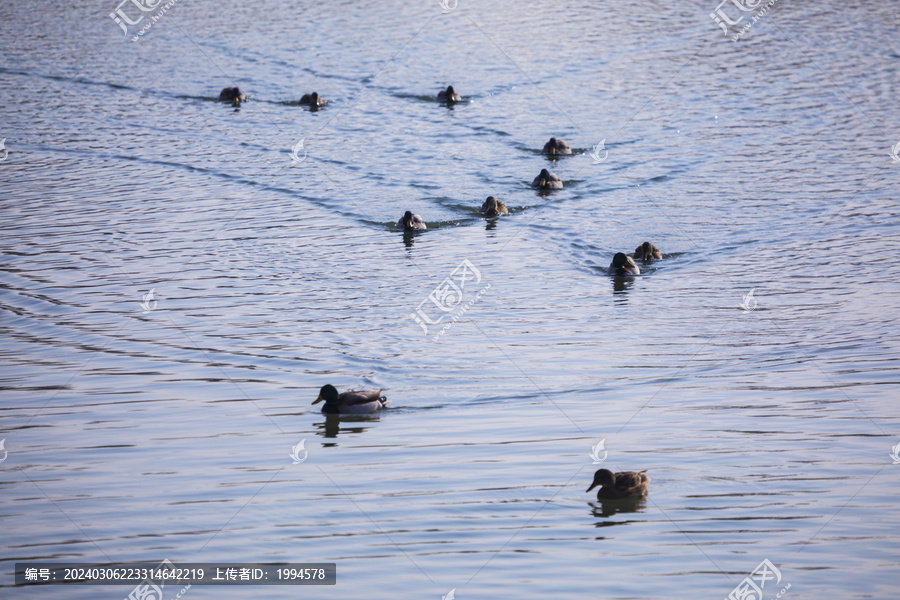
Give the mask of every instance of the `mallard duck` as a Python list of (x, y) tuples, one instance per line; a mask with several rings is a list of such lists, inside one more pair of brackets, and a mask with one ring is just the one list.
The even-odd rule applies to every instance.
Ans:
[(331, 414), (366, 414), (375, 412), (387, 405), (387, 399), (381, 395), (382, 390), (372, 391), (348, 391), (339, 394), (334, 386), (327, 384), (321, 388), (318, 396), (313, 405), (323, 401), (322, 413)]
[(315, 107), (320, 107), (325, 105), (325, 101), (321, 98), (317, 92), (313, 92), (310, 94), (304, 94), (301, 98), (299, 102), (300, 105)]
[(617, 276), (634, 275), (640, 275), (640, 270), (632, 258), (620, 252), (615, 254), (611, 263), (608, 268), (608, 274)]
[(586, 492), (590, 492), (594, 487), (601, 486), (596, 495), (599, 500), (606, 499), (637, 498), (646, 494), (649, 481), (646, 471), (636, 472), (622, 472), (614, 473), (607, 469), (600, 469), (595, 472), (593, 482)]
[(546, 189), (563, 188), (563, 183), (555, 174), (551, 173), (546, 169), (542, 169), (539, 175), (532, 181), (532, 187), (540, 189)]
[(441, 90), (438, 94), (436, 99), (440, 102), (447, 102), (449, 103), (462, 101), (462, 97), (457, 93), (455, 91), (452, 85), (446, 88), (446, 90)]
[(425, 230), (427, 227), (423, 219), (418, 215), (413, 214), (411, 211), (406, 211), (404, 215), (397, 223), (397, 227), (405, 231), (420, 230)]
[(662, 255), (658, 247), (651, 243), (645, 241), (642, 245), (636, 248), (633, 256), (635, 259), (639, 259), (643, 261), (647, 261), (653, 259), (661, 259)]
[(220, 92), (219, 101), (230, 102), (235, 106), (239, 106), (241, 101), (246, 100), (246, 97), (240, 89), (236, 87), (226, 87)]
[(488, 217), (491, 217), (508, 214), (508, 210), (504, 202), (495, 198), (492, 196), (488, 196), (481, 208), (481, 213)]
[(543, 146), (542, 154), (547, 155), (568, 155), (573, 153), (567, 143), (552, 136), (549, 141)]

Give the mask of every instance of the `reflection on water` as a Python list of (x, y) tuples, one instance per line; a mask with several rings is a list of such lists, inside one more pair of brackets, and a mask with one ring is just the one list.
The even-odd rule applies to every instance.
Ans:
[[(350, 415), (329, 414), (324, 415), (325, 421), (314, 423), (318, 434), (325, 438), (336, 438), (340, 434), (360, 434), (366, 431), (370, 427), (360, 425), (350, 426), (349, 423), (374, 423), (380, 420), (379, 415)], [(334, 444), (323, 444), (323, 446), (329, 446)]]
[[(606, 518), (619, 513), (627, 513), (644, 512), (646, 507), (647, 501), (646, 497), (638, 498), (608, 499), (600, 499), (589, 502), (592, 508), (592, 516), (599, 518)], [(597, 527), (621, 524), (617, 522), (602, 522), (594, 525)]]
[(404, 231), (402, 232), (403, 238), (403, 243), (407, 249), (411, 249), (413, 246), (417, 236), (425, 234), (425, 230)]
[(636, 276), (611, 276), (613, 292), (613, 298), (615, 303), (623, 303), (627, 302), (628, 298), (627, 292), (634, 286), (636, 280)]

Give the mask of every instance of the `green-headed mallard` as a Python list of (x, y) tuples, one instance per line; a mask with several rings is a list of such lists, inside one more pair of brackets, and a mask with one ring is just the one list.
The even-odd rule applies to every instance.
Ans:
[(481, 208), (481, 213), (487, 217), (491, 217), (508, 214), (508, 210), (504, 202), (495, 198), (492, 196), (488, 196)]
[(563, 184), (559, 177), (543, 168), (539, 175), (532, 181), (532, 187), (540, 189), (547, 189), (562, 188)]
[(220, 92), (219, 101), (230, 102), (235, 106), (239, 106), (242, 101), (246, 100), (246, 98), (242, 91), (237, 87), (226, 87)]
[(451, 85), (446, 88), (446, 90), (441, 90), (438, 94), (436, 99), (440, 102), (448, 102), (446, 103), (461, 102), (463, 98), (457, 93), (455, 91), (452, 85)]
[(646, 494), (649, 481), (646, 471), (636, 472), (622, 472), (614, 473), (607, 469), (600, 469), (595, 472), (593, 482), (586, 492), (590, 492), (594, 487), (601, 486), (596, 495), (599, 500), (606, 499), (637, 498)]
[(567, 143), (552, 136), (549, 141), (544, 146), (542, 150), (542, 154), (547, 155), (568, 155), (573, 153)]
[(609, 266), (607, 271), (609, 275), (621, 276), (630, 275), (640, 275), (640, 270), (632, 258), (620, 252), (615, 254), (611, 263)]
[(635, 259), (639, 259), (643, 261), (647, 261), (653, 259), (661, 259), (662, 255), (658, 247), (651, 243), (645, 241), (642, 245), (636, 248), (633, 256)]
[(326, 103), (319, 95), (317, 92), (313, 92), (310, 94), (304, 94), (301, 98), (299, 102), (300, 105), (315, 107), (320, 107), (325, 105)]
[(404, 215), (397, 223), (397, 227), (405, 231), (422, 230), (428, 229), (423, 219), (418, 215), (413, 214), (411, 211), (406, 211)]
[(334, 386), (327, 384), (320, 389), (319, 395), (313, 404), (323, 401), (322, 413), (331, 414), (366, 414), (378, 411), (387, 403), (387, 399), (381, 395), (382, 390), (372, 391), (348, 391), (339, 394)]

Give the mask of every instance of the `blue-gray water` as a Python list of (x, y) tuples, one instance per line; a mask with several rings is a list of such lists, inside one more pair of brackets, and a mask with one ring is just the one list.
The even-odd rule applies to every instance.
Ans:
[[(104, 2), (2, 4), (2, 180), (0, 434), (8, 454), (0, 466), (0, 597), (124, 599), (130, 587), (12, 587), (15, 561), (336, 562), (339, 582), (333, 588), (191, 587), (184, 598), (441, 598), (454, 588), (456, 598), (724, 598), (765, 558), (780, 568), (788, 599), (894, 597), (900, 575), (899, 468), (889, 455), (900, 439), (897, 402), (899, 285), (897, 187), (900, 171), (889, 155), (900, 139), (900, 12), (897, 7), (779, 1), (735, 43), (710, 18), (716, 3), (460, 2), (450, 13), (432, 2), (178, 2), (135, 43), (108, 16), (117, 5)], [(647, 499), (622, 513), (584, 493), (596, 468), (589, 453), (603, 439), (609, 469), (647, 469), (652, 481)], [(343, 389), (383, 387), (392, 407), (376, 418), (326, 420), (311, 403), (325, 382)], [(428, 297), (466, 258), (475, 269), (451, 318), (425, 333), (410, 316), (418, 307), (437, 318)], [(631, 250), (648, 239), (666, 256), (623, 285), (604, 274), (614, 252)], [(544, 166), (562, 177), (566, 188), (541, 196), (527, 185)], [(424, 216), (430, 230), (405, 239), (393, 224), (408, 209)], [(538, 152), (551, 135), (567, 140), (576, 153), (552, 164)], [(506, 201), (510, 216), (487, 222), (477, 211), (487, 194)], [(221, 87), (239, 85), (251, 98), (239, 110), (215, 101)], [(429, 99), (450, 83), (469, 101), (449, 109)], [(316, 113), (295, 104), (300, 94), (316, 90), (331, 103)], [(296, 465), (288, 454), (303, 439), (308, 457)]]

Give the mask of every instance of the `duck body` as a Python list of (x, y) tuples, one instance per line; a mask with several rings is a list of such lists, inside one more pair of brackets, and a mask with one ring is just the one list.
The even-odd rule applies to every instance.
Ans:
[(618, 276), (637, 275), (640, 275), (640, 270), (632, 258), (620, 252), (615, 254), (612, 261), (607, 270), (608, 275)]
[(303, 94), (299, 101), (299, 104), (302, 105), (314, 107), (320, 107), (325, 105), (325, 101), (321, 98), (317, 92), (313, 92), (310, 94)]
[(441, 90), (438, 94), (436, 99), (440, 102), (448, 102), (446, 103), (461, 102), (463, 98), (455, 91), (452, 85), (446, 88), (446, 90)]
[(418, 215), (411, 213), (411, 211), (406, 211), (404, 215), (397, 223), (397, 227), (405, 231), (422, 230), (426, 230), (427, 227), (423, 219)]
[(563, 187), (563, 184), (559, 177), (543, 168), (539, 175), (533, 180), (532, 185), (533, 188), (542, 189), (559, 189)]
[(601, 486), (597, 493), (598, 500), (609, 499), (637, 498), (644, 496), (647, 492), (648, 485), (650, 480), (645, 471), (635, 472), (630, 471), (614, 473), (606, 469), (596, 471), (592, 484), (585, 492), (590, 492), (594, 487)]
[(495, 198), (492, 196), (488, 196), (481, 208), (481, 213), (487, 217), (493, 217), (508, 214), (508, 210), (504, 202)]
[(246, 97), (240, 89), (236, 87), (226, 87), (220, 92), (219, 101), (230, 102), (236, 106), (246, 99)]
[(637, 247), (633, 256), (635, 259), (639, 259), (643, 261), (647, 261), (653, 259), (661, 259), (662, 255), (658, 247), (649, 242), (644, 242), (642, 245)]
[(549, 141), (544, 146), (542, 150), (542, 154), (551, 156), (558, 155), (569, 155), (573, 153), (567, 143), (552, 136)]
[(378, 411), (387, 404), (387, 399), (381, 395), (382, 390), (372, 391), (350, 391), (339, 393), (334, 386), (327, 384), (320, 389), (319, 396), (313, 403), (314, 405), (321, 401), (325, 402), (320, 412), (327, 414), (369, 414)]

